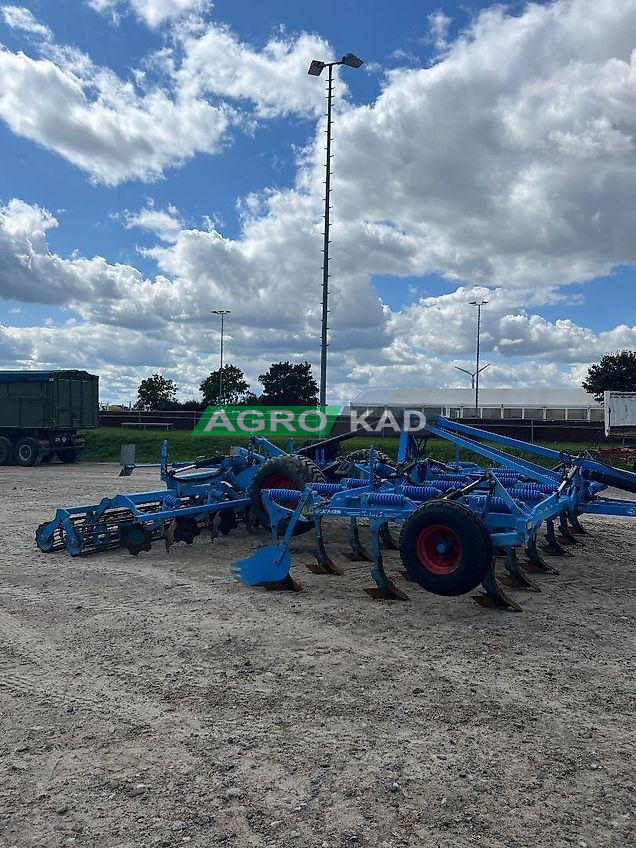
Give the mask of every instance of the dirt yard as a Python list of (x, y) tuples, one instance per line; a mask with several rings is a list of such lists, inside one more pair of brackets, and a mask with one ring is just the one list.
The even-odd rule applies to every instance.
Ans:
[[(104, 848), (159, 846), (226, 846), (428, 848), (624, 848), (633, 843), (633, 630), (636, 521), (583, 518), (590, 532), (574, 558), (552, 561), (562, 573), (538, 578), (544, 593), (514, 592), (525, 612), (489, 612), (466, 597), (442, 600), (399, 578), (397, 553), (386, 555), (387, 570), (411, 597), (410, 603), (374, 601), (361, 590), (372, 583), (365, 564), (347, 564), (345, 577), (315, 576), (302, 565), (311, 559), (310, 538), (294, 541), (294, 574), (307, 591), (297, 594), (250, 589), (231, 578), (228, 564), (267, 541), (265, 533), (248, 537), (242, 528), (212, 544), (206, 536), (166, 553), (161, 542), (136, 558), (119, 551), (73, 560), (66, 553), (41, 554), (34, 544), (34, 530), (57, 506), (93, 502), (104, 494), (158, 487), (154, 471), (120, 480), (116, 465), (87, 465), (0, 469), (1, 582), (0, 587), (0, 712), (2, 720), (0, 771), (0, 846), (86, 846)], [(345, 535), (334, 525), (328, 549), (344, 565)]]

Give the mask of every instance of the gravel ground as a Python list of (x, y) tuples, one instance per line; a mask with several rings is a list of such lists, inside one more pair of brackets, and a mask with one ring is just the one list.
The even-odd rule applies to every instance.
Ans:
[[(294, 573), (306, 589), (303, 594), (267, 592), (243, 586), (231, 578), (227, 564), (265, 543), (265, 533), (249, 537), (241, 528), (213, 543), (200, 536), (193, 546), (175, 545), (167, 556), (161, 543), (137, 558), (118, 551), (75, 560), (62, 553), (43, 555), (34, 547), (33, 530), (59, 506), (94, 501), (106, 493), (156, 487), (153, 471), (119, 480), (114, 464), (1, 468), (0, 707), (3, 728), (0, 763), (0, 845), (13, 846), (251, 846), (416, 848), (623, 848), (633, 843), (633, 630), (636, 523), (618, 519), (583, 519), (590, 533), (573, 558), (558, 561), (559, 576), (539, 577), (544, 593), (515, 592), (524, 613), (486, 611), (467, 598), (434, 598), (399, 577), (397, 554), (386, 555), (387, 570), (410, 595), (410, 603), (373, 601), (361, 589), (371, 584), (366, 564), (347, 564), (345, 577), (316, 576), (302, 566), (311, 559), (308, 537), (294, 540)], [(344, 564), (345, 533), (333, 524), (328, 547)]]

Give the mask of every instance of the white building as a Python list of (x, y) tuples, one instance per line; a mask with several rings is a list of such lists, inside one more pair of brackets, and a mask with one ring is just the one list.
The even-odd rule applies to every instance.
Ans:
[(405, 409), (421, 410), (428, 414), (440, 414), (450, 418), (518, 419), (588, 421), (603, 421), (603, 406), (581, 388), (566, 387), (552, 388), (484, 388), (479, 391), (479, 413), (475, 412), (475, 391), (469, 388), (453, 389), (410, 389), (376, 388), (365, 390), (350, 402), (350, 407), (358, 413), (368, 409), (378, 413), (387, 408), (397, 413)]

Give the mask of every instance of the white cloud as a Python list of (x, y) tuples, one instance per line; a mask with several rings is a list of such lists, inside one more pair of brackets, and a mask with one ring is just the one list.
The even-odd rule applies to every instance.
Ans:
[(183, 100), (157, 87), (144, 94), (139, 94), (131, 83), (125, 83), (112, 72), (91, 67), (89, 74), (83, 78), (71, 70), (61, 68), (49, 59), (35, 60), (20, 52), (16, 54), (0, 48), (0, 115), (14, 132), (53, 150), (93, 176), (93, 180), (111, 185), (130, 179), (152, 180), (161, 177), (165, 168), (181, 164), (199, 152), (215, 152), (228, 125), (228, 111), (221, 107), (215, 107), (202, 100)]
[[(636, 344), (636, 333), (625, 304), (623, 323), (600, 334), (576, 319), (573, 304), (561, 301), (570, 319), (549, 321), (536, 313), (541, 304), (558, 302), (563, 283), (592, 279), (621, 264), (634, 264), (636, 96), (636, 0), (563, 0), (549, 5), (531, 5), (515, 18), (498, 9), (480, 14), (471, 30), (451, 45), (433, 68), (393, 72), (375, 104), (354, 108), (338, 102), (334, 167), (330, 383), (342, 395), (365, 383), (427, 385), (457, 382), (452, 366), (471, 359), (475, 316), (467, 302), (480, 294), (491, 301), (484, 313), (483, 350), (492, 361), (487, 384), (577, 380), (582, 366), (607, 350)], [(152, 281), (130, 266), (110, 264), (103, 258), (57, 257), (46, 244), (46, 233), (57, 222), (42, 209), (9, 204), (0, 231), (0, 279), (7, 297), (67, 304), (114, 348), (130, 334), (141, 333), (149, 344), (160, 337), (170, 370), (184, 366), (182, 381), (194, 386), (202, 368), (215, 365), (216, 337), (208, 310), (229, 307), (228, 351), (254, 377), (276, 357), (318, 360), (324, 141), (324, 117), (318, 117), (312, 143), (301, 154), (294, 186), (243, 198), (241, 235), (229, 239), (214, 227), (185, 224), (176, 209), (150, 206), (124, 218), (125, 224), (156, 233), (159, 242), (144, 252), (158, 263), (160, 275)], [(212, 95), (253, 107), (246, 117), (313, 113), (315, 89), (307, 89), (306, 61), (328, 46), (304, 37), (256, 52), (222, 28), (207, 26), (196, 34), (189, 30), (165, 56), (167, 88), (145, 81), (143, 93), (103, 69), (74, 69), (10, 54), (8, 97), (14, 97), (11, 114), (23, 133), (51, 146), (105, 182), (162, 172), (189, 143), (189, 156), (198, 150), (185, 115)], [(421, 299), (394, 312), (382, 306), (369, 283), (371, 274), (418, 276), (436, 271), (457, 282), (458, 290), (442, 297)], [(272, 93), (262, 84), (266, 71), (275, 71), (276, 61), (304, 64), (285, 91), (285, 80), (274, 73)], [(27, 108), (17, 100), (12, 61), (29, 70)], [(94, 132), (81, 157), (69, 143), (79, 114), (82, 139), (86, 123)], [(148, 117), (148, 147), (138, 146), (137, 112)], [(64, 350), (71, 327), (46, 329)], [(166, 101), (179, 111), (183, 124), (163, 120)], [(40, 341), (32, 356), (43, 357), (56, 347)], [(48, 94), (60, 90), (66, 95), (47, 112)], [(227, 56), (225, 70), (216, 77), (208, 70)], [(36, 330), (10, 337), (26, 345)]]
[(446, 49), (448, 45), (447, 39), (448, 31), (452, 20), (442, 9), (438, 9), (431, 13), (428, 17), (431, 37), (437, 53), (443, 53)]
[(5, 23), (8, 27), (36, 35), (37, 36), (47, 38), (51, 36), (51, 31), (47, 26), (37, 21), (30, 10), (24, 7), (11, 5), (0, 6), (0, 11)]
[[(209, 25), (203, 33), (187, 34), (183, 38), (184, 60), (175, 77), (184, 95), (198, 97), (208, 93), (254, 104), (256, 116), (269, 118), (293, 113), (315, 115), (324, 112), (324, 83), (308, 74), (309, 63), (315, 58), (329, 59), (332, 51), (323, 40), (315, 36), (303, 34), (294, 39), (271, 38), (260, 52), (239, 41), (225, 26)], [(336, 87), (339, 99), (346, 93), (346, 85), (340, 81)]]
[(167, 21), (176, 19), (190, 13), (203, 13), (211, 7), (211, 0), (127, 0), (87, 0), (88, 4), (98, 12), (110, 14), (116, 21), (122, 10), (129, 6), (138, 19), (142, 21), (150, 27), (155, 28), (163, 24)]

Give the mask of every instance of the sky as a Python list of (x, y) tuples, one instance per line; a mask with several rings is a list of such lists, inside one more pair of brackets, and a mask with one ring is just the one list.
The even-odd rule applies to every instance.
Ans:
[(533, 4), (406, 0), (389, 7), (378, 0), (325, 0), (318, 4), (271, 0), (266, 3), (195, 0), (33, 0), (3, 5), (0, 0), (0, 369), (84, 368), (100, 375), (102, 402), (134, 402), (139, 380), (158, 371), (176, 382), (181, 398), (201, 397), (197, 387), (219, 363), (219, 321), (211, 309), (226, 309), (225, 361), (239, 366), (257, 392), (259, 375), (274, 361), (311, 362), (319, 379), (325, 144), (325, 79), (306, 74), (312, 58), (331, 61), (351, 51), (365, 60), (362, 68), (337, 67), (334, 92), (331, 273), (328, 400), (343, 403), (368, 387), (457, 387), (471, 384), (455, 367), (474, 368), (476, 317), (471, 301), (483, 299), (481, 344), (485, 387), (580, 385), (589, 364), (607, 352), (636, 347), (636, 0), (563, 0)]

